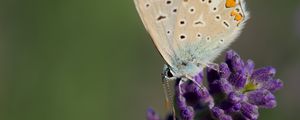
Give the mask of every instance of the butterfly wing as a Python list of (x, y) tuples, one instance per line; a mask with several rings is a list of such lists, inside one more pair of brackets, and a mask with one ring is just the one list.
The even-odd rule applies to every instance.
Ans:
[(134, 0), (136, 6), (140, 16), (147, 30), (148, 31), (161, 55), (177, 74), (193, 76), (199, 72), (199, 67), (194, 67), (200, 65), (207, 65), (219, 55), (221, 51), (228, 47), (240, 33), (243, 27), (245, 22), (249, 17), (248, 13), (245, 8), (244, 0)]
[(136, 7), (145, 27), (148, 32), (152, 38), (153, 41), (160, 53), (169, 65), (172, 66), (174, 65), (174, 58), (175, 56), (174, 51), (170, 43), (172, 42), (172, 34), (171, 30), (173, 30), (175, 26), (174, 25), (176, 18), (175, 14), (173, 14), (177, 12), (177, 7), (180, 0), (134, 0)]
[(178, 56), (182, 56), (180, 57), (183, 62), (194, 62), (195, 64), (199, 64), (206, 65), (216, 58), (220, 52), (229, 46), (235, 39), (240, 33), (243, 27), (245, 22), (249, 17), (248, 13), (245, 9), (245, 5), (243, 0), (238, 1), (236, 0), (178, 0), (181, 2), (179, 5), (175, 26), (172, 47), (175, 51), (173, 52)]

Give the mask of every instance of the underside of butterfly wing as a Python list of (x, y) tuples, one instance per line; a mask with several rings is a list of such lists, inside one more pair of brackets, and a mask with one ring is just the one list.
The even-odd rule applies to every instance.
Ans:
[(175, 74), (192, 76), (196, 74), (205, 66), (212, 62), (220, 53), (222, 51), (230, 45), (240, 33), (243, 27), (245, 22), (249, 17), (248, 13), (246, 9), (244, 0), (134, 0), (137, 9), (146, 29), (152, 38), (154, 43), (162, 56), (171, 67)]
[[(240, 33), (243, 27), (245, 22), (249, 17), (248, 13), (245, 9), (244, 1), (228, 0), (180, 0), (181, 3), (179, 4), (177, 16), (176, 20), (172, 45), (172, 48), (174, 48), (176, 56), (180, 56), (179, 62), (186, 63), (183, 65), (178, 63), (176, 67), (181, 71), (177, 71), (180, 73), (187, 74), (192, 72), (190, 66), (185, 67), (186, 64), (193, 64), (199, 66), (206, 66), (211, 63), (216, 57), (236, 39)], [(196, 74), (198, 70), (194, 70), (192, 74)]]
[(170, 66), (174, 66), (175, 56), (174, 51), (170, 43), (174, 41), (172, 41), (173, 31), (175, 26), (174, 25), (176, 18), (176, 14), (178, 11), (178, 3), (180, 3), (180, 0), (134, 0), (136, 6), (139, 14), (147, 31), (148, 31), (155, 45), (163, 57)]

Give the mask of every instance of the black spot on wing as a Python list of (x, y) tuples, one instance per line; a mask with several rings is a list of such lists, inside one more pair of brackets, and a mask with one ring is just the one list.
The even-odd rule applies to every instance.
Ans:
[(168, 17), (162, 15), (158, 17), (157, 20), (158, 21), (160, 21), (167, 18)]

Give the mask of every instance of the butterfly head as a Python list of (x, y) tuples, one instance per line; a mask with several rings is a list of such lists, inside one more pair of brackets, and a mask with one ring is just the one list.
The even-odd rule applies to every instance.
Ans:
[(186, 78), (187, 79), (191, 79), (195, 76), (200, 72), (203, 70), (204, 66), (201, 64), (195, 64), (187, 62), (185, 63), (179, 64), (178, 66), (174, 67), (168, 66), (170, 65), (165, 65), (163, 70), (162, 77), (166, 79), (172, 79), (170, 80), (178, 79), (178, 78), (182, 79)]

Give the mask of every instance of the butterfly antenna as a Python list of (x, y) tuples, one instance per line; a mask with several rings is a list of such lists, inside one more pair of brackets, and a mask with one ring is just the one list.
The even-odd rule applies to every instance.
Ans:
[(162, 83), (164, 91), (165, 97), (166, 102), (165, 100), (165, 102), (167, 109), (170, 109), (170, 106), (172, 106), (172, 110), (173, 120), (176, 120), (176, 116), (174, 104), (172, 100), (172, 96), (170, 88), (169, 81), (167, 79), (163, 78), (163, 82)]

